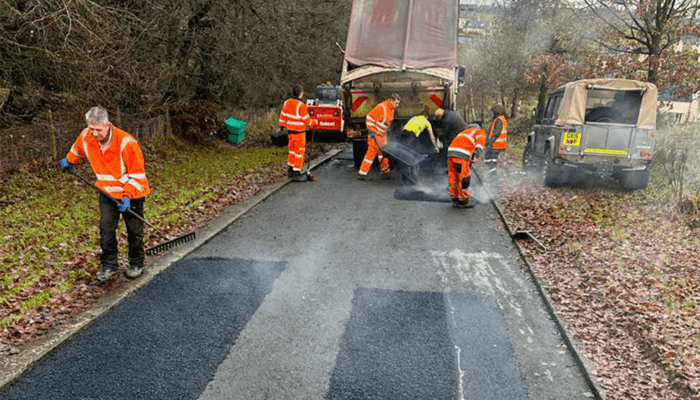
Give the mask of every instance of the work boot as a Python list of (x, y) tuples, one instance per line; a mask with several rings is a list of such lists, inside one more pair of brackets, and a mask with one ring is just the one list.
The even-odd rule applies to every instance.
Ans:
[(288, 166), (287, 175), (290, 179), (293, 175), (293, 168), (292, 166)]
[(461, 208), (459, 209), (466, 208), (471, 208), (475, 207), (476, 203), (472, 200), (470, 199), (466, 199), (468, 200), (459, 200), (457, 203), (456, 209), (457, 208)]
[(139, 267), (131, 266), (127, 269), (125, 276), (130, 279), (134, 279), (140, 276), (143, 272), (143, 267)]
[(357, 175), (357, 179), (359, 180), (366, 181), (370, 181), (372, 178), (368, 175), (363, 175), (358, 173)]
[(113, 275), (116, 273), (116, 270), (107, 268), (107, 269), (102, 268), (104, 269), (97, 274), (97, 280), (101, 282), (103, 282), (107, 280)]
[(458, 207), (459, 199), (457, 198), (452, 198), (452, 206), (453, 208), (457, 208)]
[(305, 174), (300, 173), (302, 172), (297, 171), (293, 171), (292, 176), (292, 181), (297, 182), (305, 182), (308, 180), (308, 176)]

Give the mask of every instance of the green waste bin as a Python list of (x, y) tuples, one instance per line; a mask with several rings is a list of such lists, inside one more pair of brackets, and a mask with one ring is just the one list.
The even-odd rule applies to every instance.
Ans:
[(244, 121), (236, 119), (232, 117), (226, 120), (226, 124), (227, 128), (230, 133), (228, 140), (233, 143), (238, 144), (244, 140), (245, 136), (245, 132), (247, 128), (247, 123)]

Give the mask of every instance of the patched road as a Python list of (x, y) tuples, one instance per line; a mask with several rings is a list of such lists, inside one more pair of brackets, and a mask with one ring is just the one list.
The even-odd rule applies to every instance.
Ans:
[(263, 202), (188, 257), (181, 260), (79, 335), (1, 395), (0, 399), (474, 399), (586, 399), (590, 390), (525, 272), (519, 268), (517, 252), (491, 204), (481, 204), (470, 210), (456, 210), (444, 201), (446, 179), (412, 197), (396, 191), (398, 180), (381, 181), (375, 168), (372, 182), (356, 181), (351, 154), (347, 150), (314, 171), (319, 182), (289, 184)]

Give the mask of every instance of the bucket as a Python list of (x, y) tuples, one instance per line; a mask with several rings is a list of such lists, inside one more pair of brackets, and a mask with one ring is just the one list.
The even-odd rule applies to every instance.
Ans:
[(228, 118), (225, 123), (230, 134), (228, 137), (228, 140), (233, 143), (238, 144), (244, 140), (245, 136), (245, 132), (247, 128), (247, 122), (233, 118)]

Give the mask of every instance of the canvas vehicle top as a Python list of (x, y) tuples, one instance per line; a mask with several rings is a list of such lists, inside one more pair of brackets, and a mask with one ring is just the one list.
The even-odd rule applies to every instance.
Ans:
[(617, 178), (626, 189), (638, 189), (647, 187), (650, 166), (652, 161), (656, 138), (657, 87), (650, 83), (624, 79), (587, 79), (569, 83), (549, 93), (542, 118), (536, 121), (523, 155), (523, 169), (541, 169), (545, 184), (552, 186), (563, 185), (576, 175), (595, 174), (605, 178)]

